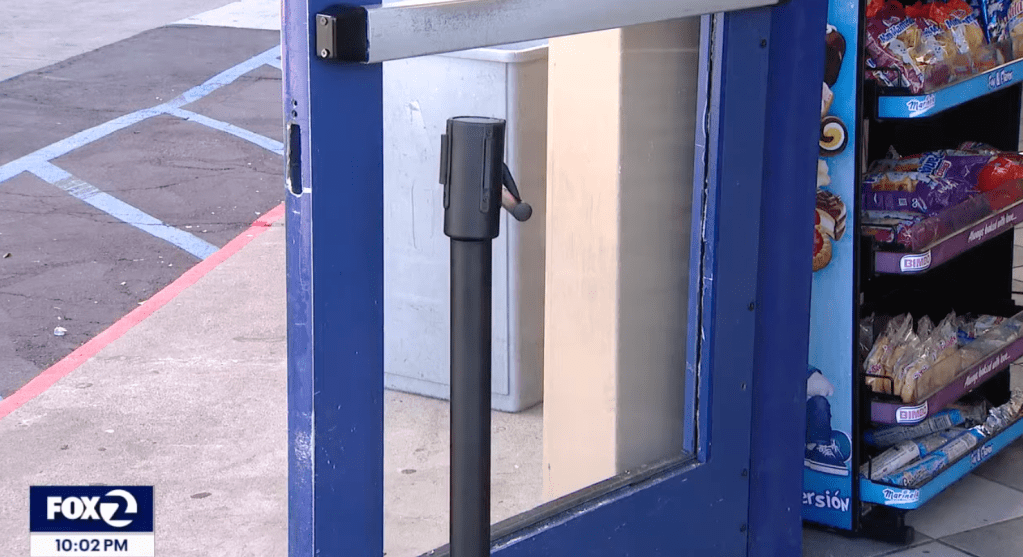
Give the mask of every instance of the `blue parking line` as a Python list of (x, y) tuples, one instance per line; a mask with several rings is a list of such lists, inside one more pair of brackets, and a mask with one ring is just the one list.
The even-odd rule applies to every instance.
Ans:
[(10, 162), (0, 166), (0, 183), (26, 171), (32, 171), (41, 165), (66, 154), (74, 150), (103, 138), (122, 129), (196, 101), (229, 84), (262, 65), (273, 65), (281, 50), (278, 45), (213, 77), (202, 84), (163, 104), (131, 113), (83, 131)]
[(216, 252), (219, 248), (189, 233), (166, 224), (152, 216), (102, 191), (90, 184), (73, 176), (64, 170), (48, 162), (42, 162), (27, 170), (47, 182), (60, 188), (74, 197), (119, 220), (176, 246), (201, 260)]
[(252, 58), (218, 74), (204, 83), (185, 92), (178, 97), (167, 102), (166, 105), (173, 108), (178, 108), (196, 101), (208, 95), (214, 91), (235, 81), (244, 75), (263, 65), (270, 65), (280, 54), (281, 47), (278, 45)]
[(0, 167), (0, 183), (37, 166), (64, 155), (76, 149), (154, 116), (165, 113), (162, 107), (158, 107), (140, 110), (117, 118), (73, 135), (6, 164)]
[(182, 109), (176, 108), (168, 108), (165, 113), (190, 121), (230, 134), (250, 142), (276, 154), (283, 155), (283, 143), (226, 122), (210, 118), (206, 116)]

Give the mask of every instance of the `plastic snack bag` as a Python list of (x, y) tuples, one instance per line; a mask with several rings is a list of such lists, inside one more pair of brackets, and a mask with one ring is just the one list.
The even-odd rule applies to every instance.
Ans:
[(989, 44), (996, 44), (1011, 40), (1007, 31), (1008, 17), (1011, 0), (972, 0), (982, 5), (983, 20)]
[(945, 2), (934, 2), (930, 4), (930, 9), (932, 18), (942, 23), (951, 34), (956, 44), (959, 53), (969, 57), (973, 62), (976, 72), (982, 72), (997, 66), (998, 62), (991, 49), (986, 48), (987, 44), (986, 35), (980, 21), (974, 15), (972, 7), (963, 0), (949, 0)]
[(904, 351), (893, 366), (891, 373), (893, 389), (891, 393), (897, 396), (902, 396), (902, 390), (907, 373), (912, 369), (921, 365), (929, 363), (925, 353), (930, 335), (928, 331), (923, 331), (931, 321), (926, 316), (920, 320), (927, 319), (923, 326), (918, 325), (916, 332), (907, 333)]
[(904, 392), (907, 385), (907, 379), (927, 369), (933, 360), (928, 354), (930, 347), (927, 338), (922, 338), (914, 333), (909, 341), (907, 349), (896, 364), (893, 373), (893, 394), (906, 400), (909, 395)]
[(973, 149), (951, 149), (931, 151), (904, 157), (899, 156), (894, 150), (890, 149), (887, 157), (872, 164), (870, 168), (870, 173), (877, 173), (889, 171), (904, 172), (920, 172), (931, 176), (955, 179), (966, 182), (971, 185), (976, 185), (983, 170), (996, 155), (1003, 156), (1003, 154), (995, 152), (989, 152), (980, 144), (963, 143), (966, 145), (978, 145)]
[(931, 18), (929, 5), (918, 3), (904, 7), (906, 15), (915, 19), (921, 31), (921, 40), (911, 53), (914, 59), (923, 69), (925, 76), (925, 88), (936, 88), (954, 81), (961, 75), (969, 75), (973, 66), (967, 62), (966, 68), (958, 68), (952, 63), (959, 53), (955, 42), (952, 36), (945, 26)]
[(1001, 153), (1001, 150), (982, 142), (967, 141), (959, 145), (957, 149), (959, 151), (974, 153), (988, 154), (995, 155)]
[(1019, 416), (1021, 408), (1023, 408), (1023, 391), (1013, 391), (1010, 396), (1010, 400), (1002, 405), (991, 409), (987, 418), (981, 428), (987, 435), (992, 436), (1009, 426)]
[(924, 70), (914, 58), (912, 53), (920, 43), (922, 34), (914, 19), (906, 15), (904, 7), (896, 0), (871, 0), (867, 7), (866, 42), (866, 49), (878, 70), (873, 73), (884, 77), (885, 68), (898, 70), (901, 75), (901, 85), (908, 88), (913, 93), (921, 93), (924, 88)]
[(1012, 0), (1007, 14), (1006, 29), (1006, 33), (1012, 44), (1012, 51), (1013, 59), (1023, 58), (1023, 0)]
[(901, 378), (899, 393), (905, 403), (917, 403), (922, 395), (928, 394), (952, 380), (961, 368), (961, 359), (957, 359), (958, 352), (958, 321), (954, 311), (941, 321), (921, 348), (919, 360), (910, 364)]
[(874, 392), (891, 393), (893, 387), (885, 372), (885, 365), (892, 356), (907, 331), (912, 329), (912, 315), (906, 314), (890, 320), (884, 331), (875, 342), (864, 364), (864, 370), (869, 375), (866, 379), (866, 383)]
[(873, 313), (868, 316), (861, 319), (858, 331), (858, 343), (859, 353), (862, 358), (867, 359), (873, 345), (874, 317)]
[(894, 472), (912, 463), (919, 458), (930, 454), (961, 434), (963, 430), (956, 427), (946, 431), (935, 433), (918, 440), (910, 440), (904, 441), (888, 449), (861, 466), (861, 474), (872, 480), (877, 480)]
[(864, 64), (867, 69), (867, 75), (872, 79), (877, 82), (883, 87), (892, 88), (902, 86), (901, 73), (896, 69), (888, 68), (882, 69), (872, 57), (868, 55), (865, 58)]
[(907, 374), (901, 393), (904, 403), (915, 403), (951, 382), (962, 369), (962, 357), (959, 351), (958, 333), (959, 331), (958, 320), (954, 311), (939, 323), (929, 339), (924, 351), (926, 363), (920, 366), (911, 374)]
[(862, 190), (862, 211), (887, 211), (910, 212), (931, 216), (946, 208), (959, 204), (978, 192), (964, 180), (933, 176), (924, 172), (891, 172), (864, 175)]
[(929, 455), (917, 462), (912, 463), (908, 466), (882, 478), (884, 482), (903, 487), (914, 487), (928, 480), (960, 457), (966, 454), (985, 438), (982, 432), (976, 429), (971, 429), (965, 431)]
[(917, 439), (938, 432), (944, 431), (964, 423), (967, 417), (958, 409), (947, 409), (936, 413), (918, 424), (912, 425), (891, 425), (864, 432), (864, 440), (870, 445), (881, 448), (888, 448), (906, 440)]
[(917, 325), (917, 335), (922, 339), (926, 340), (930, 338), (935, 326), (929, 316), (925, 315), (918, 320)]
[(905, 319), (906, 325), (900, 328), (900, 334), (896, 339), (896, 344), (886, 358), (882, 360), (882, 374), (891, 379), (884, 382), (883, 386), (885, 393), (898, 395), (896, 389), (898, 385), (897, 378), (897, 370), (900, 362), (904, 364), (911, 355), (913, 350), (918, 347), (920, 341), (913, 329), (912, 315), (906, 314)]

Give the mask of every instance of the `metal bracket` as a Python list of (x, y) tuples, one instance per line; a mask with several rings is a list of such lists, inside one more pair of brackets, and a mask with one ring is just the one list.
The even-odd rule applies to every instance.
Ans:
[(368, 56), (367, 27), (367, 13), (365, 8), (358, 6), (335, 6), (317, 13), (315, 21), (315, 41), (316, 57), (325, 60), (364, 60)]

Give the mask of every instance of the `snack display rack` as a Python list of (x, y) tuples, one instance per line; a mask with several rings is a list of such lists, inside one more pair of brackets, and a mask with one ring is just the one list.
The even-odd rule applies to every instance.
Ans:
[(921, 486), (914, 488), (899, 487), (872, 481), (866, 478), (860, 478), (860, 501), (902, 510), (912, 510), (920, 507), (939, 493), (966, 475), (1017, 439), (1023, 436), (1023, 419), (1016, 422), (951, 465), (938, 475)]
[(880, 118), (925, 118), (960, 105), (997, 90), (1008, 88), (1023, 82), (1023, 60), (1016, 60), (966, 79), (922, 95), (885, 95), (877, 98), (876, 114)]
[(919, 250), (906, 251), (898, 250), (892, 251), (874, 250), (874, 272), (886, 274), (912, 274), (925, 272), (956, 258), (966, 251), (985, 242), (989, 238), (997, 236), (1013, 229), (1015, 225), (1023, 222), (1023, 200), (986, 218), (971, 224)]
[[(989, 189), (975, 188), (965, 201), (948, 202), (944, 214), (914, 205), (923, 220), (909, 221), (886, 236), (876, 232), (890, 207), (877, 208), (873, 191), (897, 203), (924, 198), (922, 181), (875, 188), (876, 164), (897, 154), (966, 153), (979, 144), (994, 158), (1019, 153), (1023, 71), (1023, 0), (961, 2), (975, 7), (978, 13), (949, 16), (944, 25), (969, 23), (972, 15), (986, 33), (995, 28), (981, 12), (993, 5), (1004, 5), (1002, 29), (1006, 28), (1009, 6), (1018, 4), (1019, 46), (998, 42), (998, 64), (934, 88), (906, 79), (897, 84), (879, 77), (900, 56), (921, 52), (899, 42), (909, 19), (895, 0), (830, 0), (821, 133), (811, 307), (810, 358), (807, 375), (807, 447), (804, 472), (803, 515), (807, 522), (895, 543), (910, 543), (915, 533), (905, 522), (905, 512), (918, 508), (1023, 435), (1023, 420), (1011, 394), (1010, 365), (1023, 356), (1023, 314), (1012, 299), (1013, 228), (1023, 221), (1023, 180)], [(873, 344), (889, 321), (909, 313), (911, 334), (917, 319), (935, 323), (956, 316), (983, 316), (1016, 326), (957, 366), (949, 365), (938, 383), (928, 383), (921, 396), (900, 394), (893, 378), (871, 375), (864, 343)], [(884, 450), (864, 441), (866, 431), (922, 426), (968, 402), (984, 408), (971, 422), (943, 429), (950, 435), (974, 432), (967, 449), (952, 452), (950, 444), (933, 450), (933, 466), (924, 477), (905, 484), (864, 472)], [(1013, 415), (1001, 414), (996, 428), (983, 418), (1011, 407)], [(907, 13), (926, 13), (927, 4), (960, 0), (925, 0)], [(941, 26), (922, 18), (920, 38)], [(926, 460), (922, 448), (899, 472)], [(893, 49), (887, 63), (875, 59), (879, 48)], [(914, 173), (945, 178), (941, 171), (912, 169)], [(952, 336), (957, 350), (975, 340)], [(890, 381), (886, 391), (877, 389), (878, 379)], [(931, 361), (916, 377), (939, 366)]]
[(893, 402), (880, 398), (872, 397), (869, 402), (870, 406), (869, 420), (877, 424), (916, 424), (933, 415), (968, 394), (1014, 362), (1023, 356), (1023, 339), (1017, 339), (959, 373), (953, 381), (915, 404), (905, 404), (901, 401)]

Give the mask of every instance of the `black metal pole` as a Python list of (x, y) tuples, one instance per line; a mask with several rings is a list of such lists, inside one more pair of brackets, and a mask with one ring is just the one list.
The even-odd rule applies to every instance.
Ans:
[(492, 241), (462, 241), (452, 239), (451, 244), (451, 380), (451, 428), (450, 432), (451, 460), (450, 510), (451, 516), (451, 557), (477, 557), (489, 555), (490, 528), (491, 382), (491, 303)]
[(503, 120), (484, 118), (462, 117), (450, 119), (442, 141), (441, 182), (444, 186), (445, 233), (451, 240), (450, 384), (451, 388), (450, 467), (450, 556), (455, 557), (482, 557), (490, 555), (490, 455), (492, 240), (498, 236), (502, 198), (503, 162), (505, 124)]

